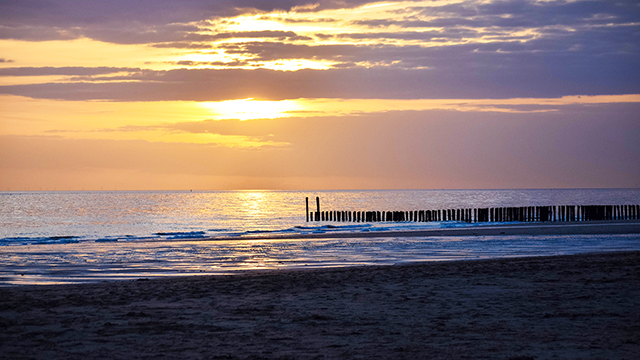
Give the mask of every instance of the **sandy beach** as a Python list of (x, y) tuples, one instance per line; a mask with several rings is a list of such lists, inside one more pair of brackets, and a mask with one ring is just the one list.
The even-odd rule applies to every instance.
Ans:
[(562, 256), (304, 270), (275, 271), (228, 276), (208, 276), (67, 285), (0, 287), (0, 359), (13, 359), (372, 359), (637, 359), (640, 355), (640, 251)]

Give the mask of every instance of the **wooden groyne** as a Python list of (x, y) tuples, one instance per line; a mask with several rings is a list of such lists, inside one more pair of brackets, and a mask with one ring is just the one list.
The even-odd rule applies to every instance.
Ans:
[(344, 222), (440, 222), (444, 221), (479, 222), (569, 222), (607, 220), (633, 220), (640, 219), (640, 205), (565, 205), (518, 207), (474, 208), (427, 210), (393, 211), (321, 211), (319, 197), (316, 197), (316, 211), (309, 212), (309, 199), (306, 197), (307, 221)]

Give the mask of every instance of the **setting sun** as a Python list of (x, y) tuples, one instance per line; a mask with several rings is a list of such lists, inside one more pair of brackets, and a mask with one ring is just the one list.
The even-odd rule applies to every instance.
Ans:
[(206, 102), (199, 104), (203, 107), (211, 111), (211, 113), (215, 118), (247, 120), (256, 119), (271, 119), (284, 117), (288, 116), (287, 112), (299, 111), (305, 109), (294, 100), (270, 101), (255, 100), (251, 98), (246, 99), (232, 100), (217, 102)]

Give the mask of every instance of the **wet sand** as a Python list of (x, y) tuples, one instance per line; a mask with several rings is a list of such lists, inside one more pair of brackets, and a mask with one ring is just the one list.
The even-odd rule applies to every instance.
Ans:
[(294, 271), (276, 271), (228, 276), (208, 276), (71, 285), (0, 287), (0, 358), (5, 359), (433, 359), (640, 359), (640, 252), (616, 253), (359, 267)]
[[(379, 231), (346, 233), (332, 232), (305, 234), (265, 235), (245, 236), (243, 238), (293, 239), (318, 238), (359, 238), (382, 237), (419, 237), (442, 236), (484, 236), (507, 235), (587, 235), (610, 234), (640, 234), (640, 220), (616, 220), (611, 221), (567, 222), (527, 223), (513, 223), (471, 226), (467, 227), (426, 229), (399, 231)], [(211, 238), (214, 240), (227, 238)]]

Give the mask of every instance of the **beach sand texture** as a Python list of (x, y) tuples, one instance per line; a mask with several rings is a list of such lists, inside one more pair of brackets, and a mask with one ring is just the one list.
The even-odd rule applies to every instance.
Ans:
[(640, 359), (640, 252), (617, 253), (452, 262), (257, 273), (229, 276), (208, 276), (71, 285), (6, 287), (0, 289), (0, 359), (15, 359), (355, 359)]

